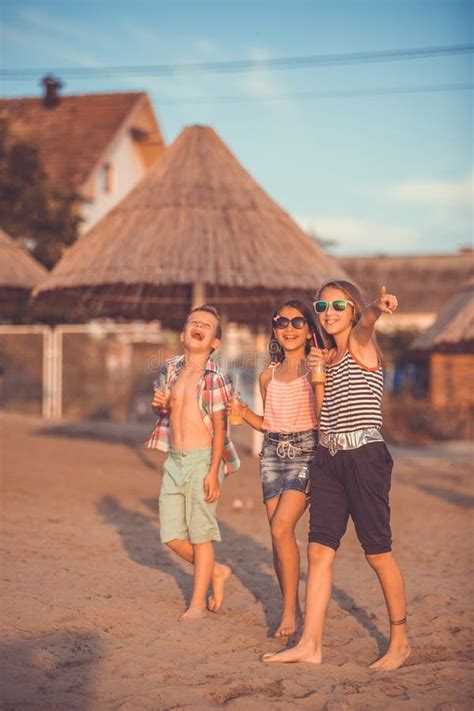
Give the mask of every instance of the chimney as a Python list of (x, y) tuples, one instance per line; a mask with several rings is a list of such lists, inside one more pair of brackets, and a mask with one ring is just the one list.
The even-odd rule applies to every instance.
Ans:
[(43, 102), (43, 106), (48, 109), (53, 109), (59, 104), (60, 98), (57, 92), (62, 88), (63, 84), (50, 75), (46, 75), (41, 81), (41, 83), (44, 88)]

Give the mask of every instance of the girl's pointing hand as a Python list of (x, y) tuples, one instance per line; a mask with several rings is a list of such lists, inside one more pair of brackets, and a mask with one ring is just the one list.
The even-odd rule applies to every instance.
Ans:
[(383, 286), (380, 291), (378, 298), (374, 302), (374, 307), (378, 310), (383, 313), (391, 314), (397, 309), (398, 305), (398, 301), (396, 296), (391, 294), (386, 294), (386, 288), (387, 287)]

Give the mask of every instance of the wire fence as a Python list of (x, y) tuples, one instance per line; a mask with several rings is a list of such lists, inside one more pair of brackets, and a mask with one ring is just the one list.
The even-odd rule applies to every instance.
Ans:
[(153, 420), (150, 405), (152, 384), (160, 364), (176, 351), (176, 334), (163, 332), (148, 324), (129, 325), (112, 324), (105, 326), (60, 326), (54, 329), (44, 326), (0, 326), (0, 408), (26, 414), (42, 415), (48, 419), (103, 419), (118, 422), (144, 422)]
[(41, 327), (2, 327), (0, 334), (0, 407), (29, 414), (41, 415), (43, 411), (44, 367), (45, 330)]

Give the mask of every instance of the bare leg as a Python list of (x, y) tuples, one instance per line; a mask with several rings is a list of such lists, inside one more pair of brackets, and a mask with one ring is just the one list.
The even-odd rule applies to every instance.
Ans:
[(206, 613), (206, 596), (211, 580), (212, 572), (214, 565), (214, 553), (212, 541), (200, 544), (193, 544), (194, 558), (194, 585), (193, 594), (188, 609), (179, 617), (180, 621), (194, 620), (204, 617)]
[(274, 637), (287, 637), (295, 634), (301, 613), (298, 594), (300, 565), (300, 556), (295, 534), (295, 527), (306, 507), (306, 499), (305, 494), (298, 491), (291, 490), (283, 493), (279, 498), (277, 505), (270, 522), (274, 551), (276, 555), (276, 570), (283, 596), (283, 608), (281, 621)]
[[(403, 578), (399, 567), (391, 552), (374, 555), (366, 555), (369, 564), (375, 571), (381, 584), (387, 607), (389, 619), (391, 623), (390, 632), (390, 645), (385, 655), (371, 665), (370, 668), (379, 671), (391, 671), (401, 666), (410, 654), (411, 650), (407, 636), (406, 625), (406, 602)], [(392, 624), (395, 622), (402, 622), (402, 624)]]
[(308, 548), (308, 576), (306, 590), (306, 596), (305, 619), (302, 637), (295, 647), (276, 654), (265, 654), (261, 659), (266, 662), (300, 662), (321, 663), (322, 636), (326, 612), (331, 594), (332, 580), (332, 567), (335, 556), (335, 551), (329, 547), (316, 543), (309, 543)]
[[(269, 524), (271, 529), (271, 524), (273, 517), (276, 512), (281, 496), (275, 496), (265, 501), (266, 510)], [(274, 568), (280, 588), (283, 593), (277, 552), (272, 537), (272, 548), (273, 560)]]
[[(214, 564), (211, 577), (211, 583), (212, 593), (209, 598), (208, 605), (209, 609), (214, 612), (218, 612), (221, 608), (224, 597), (224, 589), (225, 583), (231, 575), (232, 571), (230, 567), (215, 561)], [(165, 543), (169, 548), (184, 560), (194, 565), (194, 554), (193, 545), (187, 540), (179, 539), (175, 539)]]

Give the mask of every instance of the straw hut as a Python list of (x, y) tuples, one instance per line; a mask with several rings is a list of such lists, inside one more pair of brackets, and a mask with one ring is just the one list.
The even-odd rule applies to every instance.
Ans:
[(465, 287), (457, 292), (442, 308), (435, 323), (414, 340), (411, 350), (414, 358), (426, 363), (429, 369), (429, 389), (431, 404), (437, 410), (453, 409), (466, 412), (474, 407), (474, 282), (472, 279)]
[(474, 276), (474, 251), (470, 248), (461, 248), (458, 253), (413, 255), (381, 255), (361, 257), (342, 257), (337, 260), (354, 281), (362, 287), (368, 299), (375, 297), (382, 285), (397, 294), (399, 306), (395, 314), (389, 319), (384, 319), (379, 322), (379, 329), (386, 332), (395, 332), (406, 331), (415, 334), (426, 329), (433, 324), (440, 309), (456, 292), (460, 285), (465, 283)]
[(58, 317), (72, 319), (102, 316), (161, 320), (165, 327), (178, 328), (192, 305), (205, 300), (213, 304), (231, 321), (255, 325), (268, 322), (269, 313), (278, 301), (290, 295), (309, 296), (327, 277), (344, 277), (345, 273), (335, 260), (326, 255), (260, 187), (211, 128), (194, 125), (185, 129), (133, 190), (96, 225), (70, 248), (36, 292), (38, 302), (50, 303)]
[(2, 321), (23, 317), (32, 289), (47, 277), (48, 271), (3, 230), (0, 228), (0, 312)]

